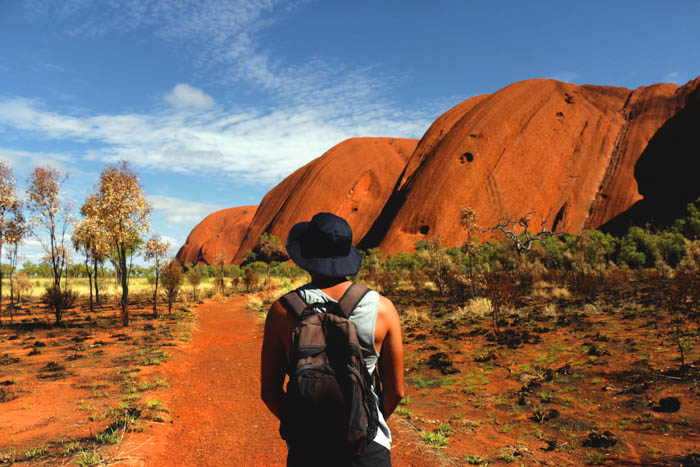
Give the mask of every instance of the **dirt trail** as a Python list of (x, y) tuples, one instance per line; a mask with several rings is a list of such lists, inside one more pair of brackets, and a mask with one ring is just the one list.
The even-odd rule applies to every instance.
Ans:
[[(278, 423), (260, 400), (259, 357), (262, 340), (262, 325), (252, 313), (245, 311), (245, 297), (237, 297), (225, 303), (209, 301), (197, 308), (199, 323), (195, 330), (191, 344), (174, 354), (173, 358), (163, 369), (171, 387), (163, 397), (165, 405), (171, 410), (173, 422), (159, 426), (145, 434), (132, 435), (124, 443), (121, 451), (130, 453), (129, 465), (167, 466), (171, 465), (206, 466), (285, 466), (286, 448), (278, 433)], [(437, 461), (430, 461), (416, 442), (416, 436), (398, 421), (391, 424), (397, 442), (392, 450), (393, 465), (435, 465)]]

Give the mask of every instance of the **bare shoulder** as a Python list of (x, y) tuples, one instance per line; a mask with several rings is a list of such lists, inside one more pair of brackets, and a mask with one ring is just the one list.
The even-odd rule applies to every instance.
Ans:
[(278, 299), (271, 305), (266, 317), (265, 324), (265, 332), (266, 334), (270, 332), (277, 334), (282, 330), (286, 328), (289, 319), (288, 314), (286, 309)]
[(382, 341), (384, 336), (393, 331), (400, 330), (400, 320), (398, 312), (393, 303), (390, 299), (382, 295), (378, 295), (380, 296), (378, 308), (377, 321), (375, 329), (375, 333), (378, 333)]

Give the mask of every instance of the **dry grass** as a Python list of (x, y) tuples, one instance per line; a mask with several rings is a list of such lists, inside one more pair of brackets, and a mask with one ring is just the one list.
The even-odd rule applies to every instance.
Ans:
[[(117, 283), (112, 277), (107, 279), (100, 279), (99, 286), (100, 295), (108, 299), (117, 298), (121, 296), (121, 285)], [(25, 292), (25, 297), (29, 299), (39, 299), (53, 280), (49, 278), (32, 278), (30, 281), (32, 288)], [(153, 285), (149, 283), (146, 278), (132, 278), (129, 282), (129, 291), (130, 295), (153, 294)], [(69, 278), (67, 282), (69, 287), (73, 290), (81, 297), (89, 297), (89, 283), (87, 278)], [(213, 279), (205, 279), (198, 285), (198, 296), (208, 295), (208, 291), (214, 288)], [(10, 289), (9, 279), (4, 278), (3, 281), (2, 295), (4, 299), (9, 299)], [(186, 282), (181, 289), (181, 293), (192, 294), (192, 287)]]

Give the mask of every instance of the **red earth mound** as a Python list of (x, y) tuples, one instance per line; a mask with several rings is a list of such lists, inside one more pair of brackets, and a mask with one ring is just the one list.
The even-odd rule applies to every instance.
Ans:
[(321, 211), (332, 212), (345, 218), (352, 227), (355, 245), (360, 242), (381, 212), (405, 166), (406, 162), (417, 146), (418, 140), (387, 138), (351, 138), (333, 147), (324, 154), (296, 171), (265, 195), (233, 262), (240, 263), (246, 250), (253, 248), (262, 232), (269, 232), (281, 238), (284, 242), (291, 227), (297, 222), (310, 220), (313, 215)]
[[(686, 136), (684, 148), (695, 147), (695, 158), (675, 156), (672, 164), (664, 164), (665, 172), (675, 172), (680, 185), (672, 183), (673, 177), (666, 177), (667, 189), (676, 192), (687, 202), (699, 195), (697, 182), (682, 174), (697, 167), (697, 135), (690, 139), (690, 122), (696, 113), (687, 109), (697, 107), (699, 78), (682, 87), (671, 84), (657, 84), (632, 91), (622, 88), (571, 84), (548, 80), (531, 80), (515, 83), (491, 95), (474, 97), (451, 109), (431, 126), (409, 161), (407, 167), (382, 216), (372, 228), (372, 242), (386, 252), (411, 250), (419, 239), (440, 237), (446, 245), (459, 245), (466, 236), (458, 224), (461, 207), (470, 206), (475, 210), (479, 223), (485, 227), (495, 225), (501, 216), (521, 216), (532, 212), (537, 226), (543, 217), (548, 228), (557, 231), (578, 232), (586, 228), (597, 228), (619, 215), (648, 194), (638, 188), (640, 158), (653, 138), (672, 120), (685, 112), (684, 122), (669, 140), (677, 140), (680, 132)], [(657, 191), (663, 188), (651, 182)]]
[(258, 206), (245, 206), (226, 209), (212, 213), (199, 223), (190, 233), (185, 243), (178, 252), (176, 257), (182, 264), (189, 263), (196, 264), (200, 263), (213, 264), (219, 256), (223, 254), (224, 264), (230, 264), (241, 243)]
[[(699, 166), (700, 132), (696, 131), (700, 115), (700, 77), (684, 85), (657, 84), (632, 90), (618, 87), (579, 85), (541, 79), (517, 82), (490, 95), (476, 96), (453, 107), (436, 120), (420, 140), (381, 138), (355, 138), (342, 142), (283, 180), (265, 196), (238, 248), (227, 240), (234, 262), (239, 263), (264, 231), (284, 239), (294, 222), (310, 219), (318, 211), (330, 211), (346, 218), (354, 229), (355, 244), (363, 248), (379, 247), (389, 253), (412, 250), (417, 240), (440, 238), (446, 246), (460, 245), (466, 234), (459, 225), (459, 213), (465, 205), (473, 208), (482, 227), (494, 226), (500, 218), (530, 215), (536, 228), (543, 218), (547, 229), (576, 233), (588, 228), (605, 228), (619, 232), (632, 222), (659, 221), (679, 214), (686, 203), (700, 197), (700, 187), (695, 179)], [(191, 234), (193, 246), (185, 245), (178, 256), (189, 261), (211, 261), (212, 253), (196, 252), (195, 235), (203, 245), (220, 231), (197, 227)]]

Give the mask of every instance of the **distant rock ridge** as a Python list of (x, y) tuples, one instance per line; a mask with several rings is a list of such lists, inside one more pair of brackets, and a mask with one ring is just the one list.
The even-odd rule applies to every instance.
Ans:
[(476, 96), (458, 104), (437, 119), (420, 140), (381, 138), (355, 138), (342, 142), (286, 178), (265, 196), (231, 259), (238, 264), (264, 231), (285, 238), (292, 225), (320, 211), (331, 211), (346, 218), (354, 229), (354, 243), (363, 248), (378, 246), (387, 253), (413, 250), (417, 240), (440, 238), (446, 246), (462, 244), (465, 234), (458, 224), (461, 207), (470, 206), (475, 210), (480, 226), (494, 225), (501, 216), (532, 213), (537, 223), (543, 218), (548, 229), (576, 233), (588, 228), (602, 228), (621, 233), (630, 223), (644, 221), (663, 223), (680, 214), (686, 203), (700, 196), (700, 185), (697, 181), (700, 165), (700, 77), (684, 85), (657, 84), (632, 90), (618, 87), (568, 84), (553, 80), (535, 79), (515, 83), (489, 95)]
[(246, 233), (258, 206), (243, 206), (230, 208), (218, 211), (209, 215), (192, 230), (185, 243), (177, 253), (176, 258), (183, 264), (214, 264), (221, 255), (225, 264), (231, 264)]

